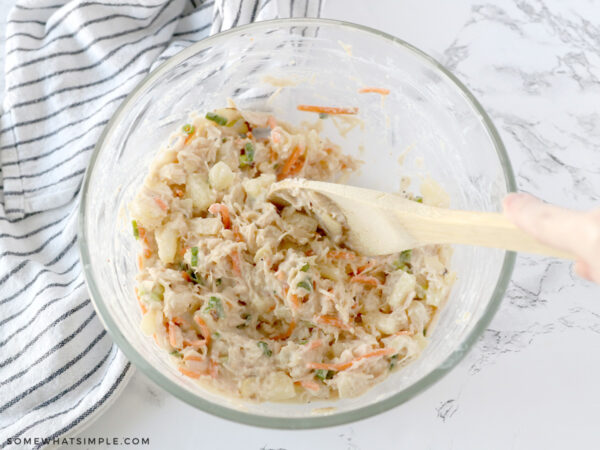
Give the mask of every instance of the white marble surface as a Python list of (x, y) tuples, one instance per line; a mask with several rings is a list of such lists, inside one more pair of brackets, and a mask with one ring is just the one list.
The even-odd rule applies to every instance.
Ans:
[[(600, 433), (597, 423), (600, 406), (600, 288), (575, 278), (570, 263), (544, 258), (521, 256), (505, 299), (491, 326), (463, 362), (440, 382), (410, 402), (381, 415), (346, 426), (310, 431), (275, 431), (242, 426), (202, 413), (168, 395), (138, 372), (120, 398), (80, 436), (150, 437), (152, 449), (181, 448), (226, 449), (345, 450), (397, 448), (417, 450), (434, 449), (598, 449)], [(475, 93), (498, 127), (515, 168), (519, 188), (566, 207), (587, 208), (600, 205), (600, 1), (586, 0), (503, 0), (486, 2), (469, 0), (371, 1), (366, 9), (364, 0), (326, 0), (323, 16), (365, 24), (399, 36), (435, 56), (452, 71)]]

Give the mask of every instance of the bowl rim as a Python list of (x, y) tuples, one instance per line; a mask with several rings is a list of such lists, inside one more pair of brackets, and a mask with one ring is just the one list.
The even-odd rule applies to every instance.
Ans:
[(177, 385), (150, 364), (145, 359), (125, 338), (116, 325), (103, 301), (91, 270), (91, 259), (86, 242), (86, 200), (97, 157), (114, 125), (127, 110), (129, 105), (155, 80), (180, 62), (207, 47), (226, 40), (228, 36), (241, 34), (246, 31), (277, 26), (314, 26), (337, 27), (363, 32), (381, 38), (411, 51), (451, 81), (466, 98), (480, 118), (493, 144), (502, 167), (508, 192), (516, 192), (516, 184), (512, 167), (507, 152), (496, 128), (488, 115), (475, 97), (457, 77), (431, 56), (400, 38), (367, 26), (339, 20), (315, 18), (289, 18), (256, 22), (224, 31), (196, 42), (165, 61), (142, 80), (123, 101), (103, 130), (95, 146), (85, 173), (78, 216), (78, 246), (85, 279), (92, 302), (101, 321), (111, 337), (131, 362), (155, 383), (179, 399), (203, 411), (222, 418), (243, 424), (276, 429), (311, 429), (341, 425), (370, 417), (385, 412), (411, 399), (438, 381), (455, 367), (465, 356), (492, 320), (503, 298), (512, 274), (516, 257), (515, 252), (506, 252), (495, 288), (484, 313), (460, 345), (435, 369), (407, 388), (381, 401), (350, 411), (310, 417), (273, 417), (244, 412), (214, 403), (197, 396), (192, 397), (187, 390)]

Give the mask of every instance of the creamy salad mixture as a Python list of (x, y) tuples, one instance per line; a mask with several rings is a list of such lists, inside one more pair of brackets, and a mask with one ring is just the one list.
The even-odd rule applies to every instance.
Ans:
[[(183, 375), (203, 382), (224, 393), (260, 401), (307, 401), (358, 396), (393, 371), (418, 356), (426, 344), (427, 331), (448, 296), (455, 275), (448, 268), (451, 252), (448, 246), (433, 246), (380, 257), (363, 257), (344, 245), (342, 224), (326, 211), (315, 212), (306, 207), (277, 204), (268, 200), (269, 186), (286, 176), (335, 182), (359, 166), (359, 161), (342, 153), (338, 146), (320, 136), (315, 126), (293, 127), (267, 114), (227, 108), (201, 115), (193, 115), (159, 151), (130, 209), (134, 234), (143, 247), (138, 260), (137, 295), (143, 315), (141, 327), (164, 351), (169, 352)], [(301, 110), (319, 113), (322, 120), (333, 114), (352, 114), (356, 111), (304, 106)], [(410, 199), (440, 205), (445, 197), (434, 189), (427, 189), (422, 196)]]

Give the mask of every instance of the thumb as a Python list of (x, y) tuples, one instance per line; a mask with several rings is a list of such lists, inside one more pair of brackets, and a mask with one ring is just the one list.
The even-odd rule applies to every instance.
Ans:
[(513, 193), (506, 196), (503, 202), (504, 214), (517, 226), (545, 244), (580, 255), (585, 254), (587, 245), (584, 238), (587, 221), (584, 213), (566, 209), (545, 203), (529, 194)]

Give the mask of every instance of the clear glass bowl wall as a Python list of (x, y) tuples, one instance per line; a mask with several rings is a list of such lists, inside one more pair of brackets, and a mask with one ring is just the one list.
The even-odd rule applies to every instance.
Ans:
[[(281, 20), (250, 25), (201, 41), (172, 58), (147, 77), (117, 111), (98, 144), (85, 180), (80, 220), (80, 247), (88, 285), (98, 313), (115, 341), (135, 365), (166, 390), (198, 408), (229, 419), (261, 426), (292, 428), (311, 428), (343, 423), (366, 417), (400, 404), (432, 384), (457, 363), (487, 325), (504, 293), (515, 255), (496, 250), (457, 245), (451, 266), (459, 275), (450, 298), (422, 357), (358, 398), (305, 404), (281, 403), (256, 403), (224, 397), (207, 391), (177, 372), (165, 352), (158, 351), (152, 339), (143, 335), (139, 328), (141, 316), (133, 291), (138, 247), (131, 234), (127, 206), (145, 176), (150, 160), (175, 127), (182, 125), (191, 110), (203, 112), (224, 106), (230, 97), (242, 108), (270, 111), (277, 117), (293, 123), (318, 119), (316, 114), (296, 111), (297, 104), (357, 107), (365, 128), (357, 127), (342, 138), (327, 118), (324, 132), (349, 153), (365, 161), (360, 173), (350, 179), (350, 184), (397, 192), (402, 176), (411, 176), (415, 193), (422, 175), (434, 178), (450, 195), (453, 208), (498, 212), (502, 197), (514, 187), (510, 166), (497, 133), (485, 113), (464, 87), (432, 59), (400, 40), (359, 26), (324, 20)], [(359, 89), (366, 86), (390, 88), (391, 92), (384, 100), (377, 94), (358, 94)], [(280, 89), (272, 84), (273, 79), (286, 79), (290, 84)]]

